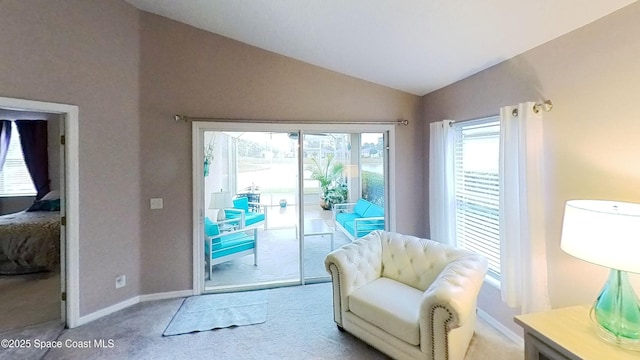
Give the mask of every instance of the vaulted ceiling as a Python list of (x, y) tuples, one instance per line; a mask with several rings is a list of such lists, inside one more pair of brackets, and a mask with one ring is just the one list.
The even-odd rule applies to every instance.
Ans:
[(487, 0), (481, 1), (461, 0), (264, 0), (125, 0), (139, 9), (169, 18), (251, 45), (341, 73), (417, 95), (423, 95), (460, 80), (587, 24), (636, 1), (632, 0)]

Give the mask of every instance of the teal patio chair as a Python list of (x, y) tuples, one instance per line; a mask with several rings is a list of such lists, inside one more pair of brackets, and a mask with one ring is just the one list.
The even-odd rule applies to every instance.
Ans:
[[(205, 261), (208, 272), (208, 278), (211, 279), (212, 270), (214, 265), (252, 254), (254, 255), (254, 265), (257, 266), (258, 258), (258, 244), (257, 229), (238, 228), (226, 221), (215, 223), (205, 216)], [(225, 225), (229, 226), (230, 231), (224, 230)]]
[(238, 197), (233, 200), (233, 208), (224, 209), (226, 221), (234, 221), (241, 228), (251, 227), (251, 228), (263, 225), (264, 229), (267, 230), (266, 213), (266, 208), (263, 212), (261, 205), (256, 203), (251, 203), (247, 197)]

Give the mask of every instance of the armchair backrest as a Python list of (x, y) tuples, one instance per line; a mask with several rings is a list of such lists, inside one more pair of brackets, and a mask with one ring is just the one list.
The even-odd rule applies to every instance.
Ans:
[(246, 214), (248, 211), (249, 213), (249, 201), (248, 197), (240, 197), (233, 199), (233, 207), (237, 209), (244, 210)]
[(448, 264), (465, 255), (470, 254), (468, 251), (434, 241), (413, 236), (381, 231), (376, 231), (372, 234), (380, 237), (382, 250), (382, 276), (398, 281), (422, 291), (426, 290)]
[(364, 217), (364, 215), (367, 210), (372, 204), (364, 199), (360, 198), (356, 203), (353, 210), (356, 214), (362, 217)]
[(209, 217), (205, 217), (205, 222), (204, 227), (206, 237), (218, 235), (220, 233), (218, 224), (213, 222)]

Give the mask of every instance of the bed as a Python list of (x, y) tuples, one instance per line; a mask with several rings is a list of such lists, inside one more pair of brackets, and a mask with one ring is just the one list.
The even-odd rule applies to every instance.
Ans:
[(40, 209), (33, 210), (33, 205), (30, 209), (11, 214), (0, 216), (0, 274), (5, 275), (22, 274), (43, 271), (54, 271), (60, 268), (60, 210)]

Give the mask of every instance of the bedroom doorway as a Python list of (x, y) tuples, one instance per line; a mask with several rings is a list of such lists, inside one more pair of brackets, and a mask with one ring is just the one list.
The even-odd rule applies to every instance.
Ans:
[[(16, 237), (10, 240), (6, 237), (0, 237), (0, 241), (4, 241), (0, 250), (0, 332), (11, 331), (27, 326), (44, 322), (59, 322), (61, 326), (76, 327), (78, 320), (78, 291), (77, 282), (78, 226), (77, 222), (78, 206), (78, 106), (20, 99), (0, 97), (0, 120), (23, 120), (29, 128), (39, 120), (44, 120), (45, 136), (40, 129), (35, 137), (27, 135), (38, 143), (47, 142), (44, 155), (49, 175), (49, 189), (45, 192), (40, 181), (40, 201), (35, 202), (36, 195), (31, 187), (20, 187), (20, 175), (31, 176), (18, 166), (4, 168), (1, 181), (5, 191), (0, 199), (0, 211), (7, 222), (20, 221), (21, 215), (28, 214), (32, 217), (33, 223), (42, 225), (48, 230), (41, 232), (52, 239), (45, 243), (46, 237), (33, 237), (30, 243), (23, 238)], [(4, 161), (16, 166), (15, 152)], [(11, 125), (14, 140), (18, 140), (21, 133), (28, 134), (24, 131), (17, 132)], [(14, 250), (20, 248), (20, 244), (29, 248), (32, 254)], [(41, 170), (45, 167), (41, 160), (36, 168)], [(33, 161), (29, 160), (29, 166), (34, 167)]]
[[(58, 195), (63, 174), (62, 159), (59, 140), (62, 129), (63, 122), (59, 114), (0, 109), (0, 120), (9, 127), (3, 135), (10, 133), (10, 139), (2, 169), (0, 169), (0, 241), (4, 242), (0, 256), (0, 291), (3, 295), (0, 301), (0, 332), (8, 331), (39, 323), (62, 319), (62, 304), (60, 295), (61, 283), (61, 246), (59, 200)], [(49, 181), (49, 191), (55, 191), (36, 202), (36, 191), (25, 160), (22, 134), (17, 125), (18, 123), (42, 127), (37, 138), (39, 143), (46, 143), (46, 171)], [(55, 204), (59, 205), (45, 211), (37, 204)]]

